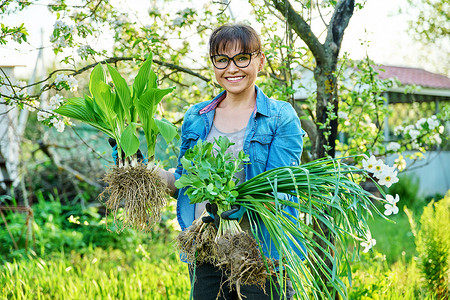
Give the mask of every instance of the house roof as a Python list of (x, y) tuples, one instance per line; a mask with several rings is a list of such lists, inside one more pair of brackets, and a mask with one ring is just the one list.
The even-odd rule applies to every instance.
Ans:
[(404, 85), (414, 85), (428, 88), (441, 89), (450, 89), (450, 78), (443, 75), (438, 74), (429, 72), (425, 70), (418, 68), (412, 68), (395, 66), (391, 66), (381, 65), (379, 68), (379, 76), (381, 79), (396, 78)]

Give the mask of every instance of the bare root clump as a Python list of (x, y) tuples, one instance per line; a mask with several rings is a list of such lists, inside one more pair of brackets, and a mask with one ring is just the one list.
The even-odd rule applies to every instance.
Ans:
[(201, 217), (200, 219), (195, 220), (191, 226), (178, 234), (176, 241), (178, 250), (179, 250), (183, 258), (192, 265), (196, 263), (199, 265), (207, 262), (215, 265), (217, 254), (217, 246), (214, 241), (214, 239), (217, 234), (217, 230), (213, 224), (206, 224), (201, 221)]
[(223, 269), (228, 278), (230, 286), (235, 286), (239, 296), (240, 294), (240, 285), (256, 285), (260, 287), (264, 290), (265, 285), (268, 274), (263, 258), (259, 250), (255, 239), (246, 232), (239, 232), (241, 233), (233, 234), (225, 233), (224, 235), (217, 239), (218, 253), (218, 259), (216, 265)]
[(122, 167), (114, 166), (108, 171), (103, 179), (107, 186), (103, 192), (99, 196), (100, 200), (104, 202), (108, 213), (112, 213), (114, 217), (114, 223), (118, 225), (118, 221), (119, 216), (118, 212), (120, 207), (123, 207), (123, 214), (120, 219), (121, 223), (118, 230), (119, 232), (128, 227), (143, 231), (149, 231), (161, 218), (161, 210), (166, 204), (166, 196), (168, 192), (167, 185), (158, 175), (156, 167), (152, 167), (142, 164), (138, 164), (135, 166), (128, 166)]

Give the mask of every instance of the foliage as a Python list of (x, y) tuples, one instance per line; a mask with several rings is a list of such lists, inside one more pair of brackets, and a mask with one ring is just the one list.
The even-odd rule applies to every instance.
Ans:
[(152, 159), (154, 155), (156, 137), (160, 132), (168, 143), (176, 136), (178, 130), (167, 120), (158, 120), (153, 117), (162, 98), (167, 94), (173, 91), (173, 88), (158, 89), (156, 75), (151, 68), (151, 55), (142, 65), (130, 89), (125, 80), (116, 69), (107, 64), (108, 69), (113, 81), (113, 88), (106, 83), (104, 71), (101, 64), (97, 64), (91, 73), (89, 85), (91, 95), (83, 98), (72, 98), (54, 111), (59, 114), (85, 122), (103, 132), (117, 141), (119, 158), (120, 158), (122, 149), (127, 157), (135, 154), (139, 148), (139, 141), (136, 124), (140, 121), (146, 138), (149, 155)]
[[(450, 275), (450, 231), (443, 228), (450, 228), (450, 191), (442, 200), (436, 202), (432, 201), (426, 206), (420, 219), (420, 229), (415, 232), (417, 249), (419, 253), (420, 262), (419, 266), (424, 277), (429, 294), (438, 298), (436, 299), (447, 299), (449, 291)], [(415, 224), (411, 219), (411, 227), (416, 228)]]
[(0, 266), (0, 299), (29, 299), (33, 298), (44, 299), (172, 299), (185, 299), (185, 295), (189, 293), (190, 283), (186, 265), (178, 260), (175, 253), (167, 253), (167, 245), (154, 244), (150, 246), (141, 245), (134, 251), (123, 252), (118, 250), (111, 249), (93, 248), (81, 254), (75, 251), (65, 254), (55, 254), (47, 259), (31, 256), (24, 260), (9, 262)]
[[(123, 231), (120, 235), (114, 232), (114, 224), (106, 229), (104, 216), (99, 212), (98, 206), (88, 206), (77, 203), (62, 204), (61, 199), (50, 194), (45, 196), (41, 192), (37, 192), (38, 203), (33, 204), (34, 216), (32, 220), (32, 230), (35, 237), (35, 242), (29, 237), (28, 245), (35, 250), (37, 255), (42, 256), (56, 252), (66, 252), (75, 251), (82, 252), (86, 249), (100, 247), (104, 249), (112, 248), (124, 251), (133, 251), (141, 244), (147, 243), (154, 238), (159, 241), (166, 241), (172, 239), (174, 232), (170, 233), (173, 229), (171, 220), (175, 218), (174, 213), (168, 211), (163, 214), (163, 222), (153, 230), (152, 234), (148, 235), (132, 230)], [(2, 246), (0, 249), (1, 261), (23, 256), (24, 240), (18, 244), (19, 250), (14, 249), (12, 241), (3, 220), (0, 220), (0, 241)], [(25, 228), (25, 215), (20, 213), (6, 213), (8, 227), (16, 241)], [(173, 209), (173, 205), (169, 205), (167, 209)], [(108, 220), (108, 224), (113, 224), (112, 220)]]
[(403, 257), (398, 261), (392, 264), (387, 264), (386, 255), (376, 251), (368, 257), (363, 258), (361, 261), (353, 263), (352, 268), (354, 275), (354, 279), (349, 287), (349, 295), (348, 299), (355, 300), (369, 300), (373, 299), (377, 300), (386, 299), (431, 299), (426, 295), (426, 291), (421, 286), (422, 281), (420, 277), (420, 272), (415, 259), (407, 260)]

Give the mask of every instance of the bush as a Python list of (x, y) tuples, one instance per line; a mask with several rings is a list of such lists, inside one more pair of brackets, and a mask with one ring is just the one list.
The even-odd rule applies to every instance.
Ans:
[[(431, 295), (439, 299), (448, 299), (449, 287), (450, 280), (449, 276), (450, 272), (450, 231), (448, 230), (450, 227), (450, 190), (443, 199), (437, 202), (433, 201), (426, 206), (420, 219), (420, 228), (416, 233), (416, 243), (419, 254), (420, 262), (419, 266), (426, 282), (427, 287)], [(411, 221), (411, 225), (414, 231), (416, 224)]]
[[(176, 233), (170, 226), (170, 222), (174, 217), (174, 213), (164, 212), (162, 222), (154, 228), (151, 234), (135, 231), (130, 229), (117, 234), (115, 230), (115, 226), (112, 219), (108, 218), (108, 227), (105, 226), (106, 219), (100, 214), (97, 206), (86, 206), (79, 203), (63, 205), (58, 197), (53, 197), (51, 193), (44, 196), (41, 192), (35, 192), (38, 202), (32, 206), (34, 215), (32, 226), (36, 244), (36, 254), (42, 256), (57, 252), (69, 253), (72, 249), (80, 253), (99, 247), (105, 249), (117, 249), (123, 251), (135, 251), (141, 244), (147, 244), (153, 239), (166, 242), (173, 240)], [(5, 215), (9, 230), (16, 241), (22, 236), (21, 242), (17, 244), (20, 250), (15, 249), (12, 240), (3, 220), (0, 218), (0, 262), (9, 261), (17, 257), (22, 257), (25, 252), (24, 234), (26, 219), (26, 214), (7, 211)], [(28, 244), (29, 249), (33, 244), (29, 239)]]

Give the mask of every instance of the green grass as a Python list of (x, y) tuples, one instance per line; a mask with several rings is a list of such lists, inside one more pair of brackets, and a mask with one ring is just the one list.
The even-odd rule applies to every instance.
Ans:
[(141, 249), (138, 253), (125, 253), (118, 250), (96, 248), (83, 255), (74, 252), (65, 255), (61, 254), (44, 259), (37, 257), (32, 257), (0, 266), (0, 299), (12, 300), (17, 299), (184, 299), (188, 298), (190, 285), (187, 265), (179, 261), (173, 249), (166, 247), (157, 246), (146, 250)]
[[(400, 206), (399, 214), (388, 217), (396, 223), (389, 222), (377, 216), (373, 219), (370, 219), (368, 223), (372, 233), (372, 236), (377, 242), (374, 249), (385, 255), (388, 263), (391, 264), (402, 259), (409, 261), (417, 254), (415, 246), (414, 239), (407, 216)], [(421, 216), (416, 214), (416, 218)]]

